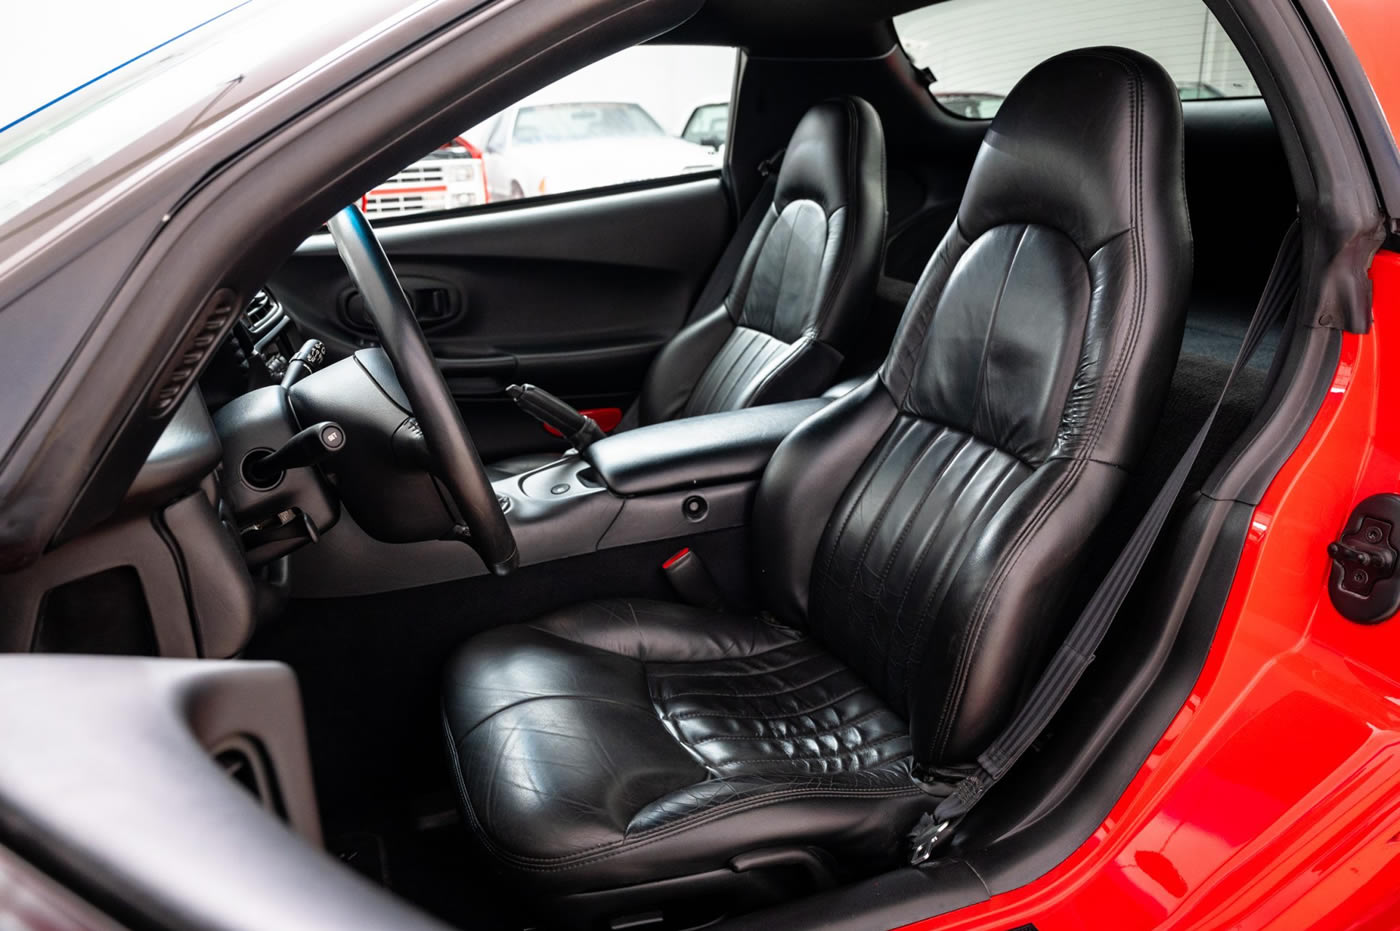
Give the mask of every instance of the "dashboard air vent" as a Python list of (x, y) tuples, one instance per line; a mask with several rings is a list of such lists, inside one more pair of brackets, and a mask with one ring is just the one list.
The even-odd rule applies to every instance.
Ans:
[(219, 289), (209, 299), (199, 313), (195, 321), (163, 368), (148, 399), (148, 411), (154, 417), (160, 417), (169, 412), (202, 367), (209, 354), (216, 348), (223, 333), (233, 320), (239, 306), (237, 294), (228, 289)]
[(228, 739), (212, 750), (213, 759), (231, 780), (253, 796), (261, 806), (278, 817), (285, 816), (275, 779), (260, 745), (249, 737), (238, 735)]
[(267, 290), (259, 290), (249, 302), (243, 313), (246, 325), (255, 338), (262, 333), (274, 327), (284, 314), (279, 301)]

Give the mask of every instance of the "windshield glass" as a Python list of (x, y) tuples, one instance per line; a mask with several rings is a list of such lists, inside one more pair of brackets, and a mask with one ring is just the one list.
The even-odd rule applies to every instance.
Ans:
[(619, 103), (567, 103), (524, 107), (520, 109), (515, 128), (515, 142), (522, 144), (571, 142), (588, 139), (657, 136), (666, 135), (658, 123), (637, 104)]
[[(81, 20), (81, 5), (66, 11), (75, 21), (64, 29), (88, 37), (56, 48), (51, 34), (38, 39), (49, 41), (50, 55), (58, 59), (30, 89), (5, 94), (0, 107), (0, 225), (96, 166), (125, 156), (133, 164), (177, 138), (180, 132), (200, 121), (224, 92), (238, 85), (248, 69), (287, 55), (324, 27), (325, 8), (315, 0), (190, 0), (163, 30), (158, 21), (141, 32), (123, 33), (116, 47), (85, 61), (73, 62), (72, 48), (90, 47), (93, 39)], [(336, 8), (347, 17), (362, 7), (383, 9), (391, 0), (342, 0)], [(187, 25), (194, 10), (206, 16), (192, 27)], [(289, 71), (308, 62), (289, 56)], [(67, 87), (55, 96), (40, 100), (58, 87)], [(130, 5), (113, 3), (131, 17)]]

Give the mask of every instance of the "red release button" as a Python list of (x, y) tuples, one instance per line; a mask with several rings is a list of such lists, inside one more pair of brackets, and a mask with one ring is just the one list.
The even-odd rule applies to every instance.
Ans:
[[(610, 433), (615, 429), (622, 418), (623, 414), (621, 409), (613, 407), (607, 408), (584, 409), (579, 412), (593, 419), (605, 433)], [(542, 425), (547, 432), (555, 436), (563, 436), (558, 430), (548, 425)]]

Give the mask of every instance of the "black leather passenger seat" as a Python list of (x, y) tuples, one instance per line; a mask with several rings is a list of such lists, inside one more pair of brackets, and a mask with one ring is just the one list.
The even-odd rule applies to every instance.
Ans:
[[(680, 418), (819, 396), (832, 384), (845, 357), (859, 340), (861, 324), (870, 308), (882, 263), (886, 229), (884, 136), (879, 116), (869, 102), (847, 95), (812, 106), (795, 128), (779, 169), (772, 200), (745, 251), (722, 301), (717, 307), (696, 307), (690, 322), (665, 344), (653, 361), (636, 404), (624, 420), (624, 425), (647, 425)], [(495, 478), (517, 474), (555, 459), (549, 453), (496, 462), (491, 471)]]

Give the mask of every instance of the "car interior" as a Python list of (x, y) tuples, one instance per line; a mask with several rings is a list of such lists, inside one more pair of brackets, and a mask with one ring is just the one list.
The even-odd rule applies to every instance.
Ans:
[[(369, 222), (352, 206), (314, 230), (249, 293), (220, 292), (197, 312), (149, 400), (168, 422), (111, 514), (0, 581), (6, 652), (227, 659), (262, 678), (151, 677), (198, 708), (238, 704), (238, 738), (207, 749), (253, 816), (285, 822), (363, 878), (448, 924), (466, 928), (888, 927), (958, 907), (1042, 874), (1093, 831), (1177, 710), (1207, 651), (1266, 466), (1286, 453), (1326, 386), (1340, 338), (1298, 301), (1234, 381), (1186, 486), (1096, 660), (1038, 745), (950, 838), (954, 855), (911, 869), (906, 835), (964, 778), (1016, 710), (1217, 400), (1286, 233), (1300, 217), (1299, 167), (1264, 96), (1204, 99), (1141, 50), (1100, 44), (1029, 62), (990, 120), (953, 113), (937, 101), (891, 18), (919, 5), (822, 2), (802, 6), (707, 3), (693, 18), (623, 41), (739, 48), (721, 170)], [(564, 73), (612, 51), (594, 47), (553, 65)]]

